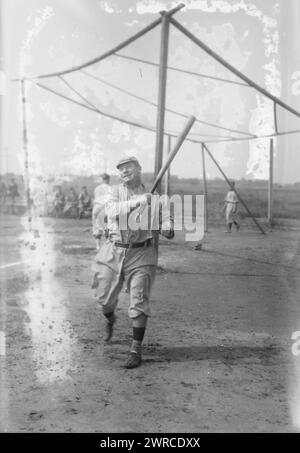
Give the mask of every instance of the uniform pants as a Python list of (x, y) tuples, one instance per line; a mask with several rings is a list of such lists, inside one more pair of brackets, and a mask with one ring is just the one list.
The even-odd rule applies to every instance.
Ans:
[(119, 273), (118, 273), (110, 267), (104, 264), (98, 264), (98, 271), (95, 275), (94, 281), (95, 297), (98, 302), (101, 306), (104, 314), (113, 312), (116, 308), (119, 294), (122, 289), (124, 282), (130, 295), (130, 301), (128, 311), (129, 318), (135, 318), (142, 314), (148, 317), (151, 313), (149, 300), (152, 286), (155, 278), (156, 265), (143, 265), (133, 268), (126, 266), (126, 259), (123, 264)]

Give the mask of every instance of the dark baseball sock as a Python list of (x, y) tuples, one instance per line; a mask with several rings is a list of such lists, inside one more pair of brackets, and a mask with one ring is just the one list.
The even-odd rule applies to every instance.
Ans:
[(133, 338), (130, 352), (133, 353), (137, 354), (137, 356), (141, 357), (142, 351), (142, 343), (144, 336), (145, 332), (145, 328), (143, 327), (133, 327)]
[(142, 342), (144, 337), (145, 331), (145, 327), (133, 327), (133, 340), (140, 342)]
[(114, 312), (110, 312), (108, 313), (104, 313), (104, 316), (107, 318), (108, 322), (112, 323), (114, 320)]

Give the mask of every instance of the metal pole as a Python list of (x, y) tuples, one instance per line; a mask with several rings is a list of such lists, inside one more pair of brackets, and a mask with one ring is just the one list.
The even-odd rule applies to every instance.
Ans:
[(179, 135), (172, 151), (169, 153), (166, 161), (160, 170), (150, 190), (151, 193), (154, 193), (157, 189), (158, 186), (161, 181), (162, 178), (166, 172), (177, 153), (182, 145), (187, 136), (195, 121), (195, 117), (194, 116), (190, 116), (187, 121), (183, 130), (180, 135)]
[[(166, 89), (167, 75), (168, 48), (169, 36), (169, 18), (166, 14), (162, 14), (161, 36), (160, 55), (159, 79), (158, 100), (157, 118), (156, 137), (155, 163), (154, 172), (154, 177), (156, 177), (161, 169), (163, 157), (164, 126), (165, 114)], [(161, 194), (161, 180), (157, 187), (158, 194)]]
[[(101, 55), (87, 62), (77, 66), (62, 71), (49, 73), (30, 77), (26, 77), (25, 80), (34, 79), (38, 79), (58, 76), (68, 74), (73, 72), (78, 71), (89, 66), (97, 63), (111, 56), (117, 52), (135, 41), (153, 29), (161, 23), (161, 16), (159, 18), (129, 38), (108, 51)], [(167, 16), (165, 17), (170, 17), (185, 7), (185, 4), (180, 4), (168, 11), (162, 12), (161, 14)], [(20, 81), (23, 79), (13, 79), (13, 81)]]
[[(121, 43), (110, 50), (99, 56), (82, 64), (77, 66), (73, 66), (73, 67), (66, 70), (33, 76), (26, 77), (26, 80), (31, 79), (39, 79), (58, 76), (68, 74), (85, 68), (89, 66), (97, 63), (111, 56), (115, 53), (132, 43), (153, 29), (160, 24), (162, 18), (159, 18), (126, 40)], [(20, 79), (16, 78), (18, 79), (13, 79), (13, 81), (20, 81)]]
[[(3, 21), (3, 17), (4, 9), (2, 0), (0, 0), (0, 150), (1, 160), (3, 159), (4, 143), (3, 130), (4, 132), (4, 117), (3, 113), (4, 107), (5, 81), (4, 62), (4, 33), (3, 28), (4, 24)], [(2, 162), (0, 160), (0, 168), (2, 164), (4, 168), (4, 161)]]
[(273, 108), (274, 124), (274, 128), (277, 135), (279, 131), (278, 132), (278, 127), (277, 110), (277, 106), (276, 102), (273, 102)]
[(28, 146), (27, 126), (26, 105), (26, 96), (25, 83), (24, 78), (21, 82), (22, 106), (23, 128), (23, 139), (24, 161), (24, 175), (25, 189), (27, 209), (28, 216), (28, 220), (29, 232), (32, 228), (31, 207), (30, 187), (29, 178), (29, 169)]
[(300, 118), (300, 112), (296, 110), (284, 102), (280, 99), (270, 93), (241, 72), (238, 70), (215, 52), (202, 41), (193, 35), (189, 30), (184, 27), (177, 21), (174, 18), (170, 17), (170, 21), (173, 25), (198, 46), (222, 65), (250, 86), (255, 89), (262, 94), (291, 113)]
[(273, 176), (274, 148), (274, 144), (273, 139), (270, 140), (269, 159), (269, 171), (268, 192), (268, 221), (271, 226), (272, 226), (273, 220)]
[[(265, 233), (263, 229), (257, 220), (253, 215), (249, 209), (246, 204), (238, 193), (234, 187), (233, 189), (237, 196), (239, 200), (246, 210), (262, 234), (266, 234)], [(231, 184), (228, 178), (212, 154), (207, 147), (205, 143), (203, 143), (203, 145), (205, 149), (219, 170), (222, 174), (228, 184), (230, 188), (232, 188)]]
[[(165, 175), (165, 186), (164, 191), (165, 195), (169, 196), (170, 192), (170, 165)], [(167, 137), (167, 144), (168, 142), (167, 150), (168, 156), (171, 150), (171, 137), (169, 134)]]
[(207, 186), (206, 172), (205, 161), (205, 150), (203, 144), (201, 145), (202, 151), (202, 163), (203, 177), (204, 197), (204, 231), (207, 232), (208, 230), (208, 204), (207, 197), (208, 193)]

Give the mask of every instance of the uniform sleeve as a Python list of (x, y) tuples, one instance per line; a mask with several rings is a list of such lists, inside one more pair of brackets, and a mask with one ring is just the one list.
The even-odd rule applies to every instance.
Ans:
[(138, 195), (129, 199), (131, 200), (121, 201), (119, 199), (119, 190), (118, 186), (116, 187), (112, 187), (112, 190), (110, 191), (106, 200), (105, 207), (106, 215), (110, 218), (116, 219), (123, 216), (127, 216), (130, 213), (135, 209), (143, 204), (148, 201), (144, 195)]

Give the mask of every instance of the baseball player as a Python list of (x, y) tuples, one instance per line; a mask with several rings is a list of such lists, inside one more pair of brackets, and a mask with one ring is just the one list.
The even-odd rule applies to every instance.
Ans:
[(235, 191), (234, 192), (235, 182), (231, 180), (231, 188), (228, 192), (224, 200), (224, 205), (223, 210), (225, 210), (226, 223), (227, 229), (226, 228), (226, 233), (231, 233), (232, 225), (233, 222), (236, 228), (238, 232), (240, 228), (239, 222), (238, 224), (237, 219), (237, 208), (239, 201)]
[(151, 289), (154, 281), (158, 256), (157, 249), (154, 245), (156, 236), (159, 232), (169, 239), (174, 238), (174, 230), (172, 220), (169, 214), (160, 213), (158, 228), (154, 230), (151, 221), (146, 228), (131, 228), (127, 219), (133, 214), (140, 215), (150, 210), (149, 200), (153, 196), (147, 193), (141, 179), (141, 167), (136, 157), (128, 157), (121, 160), (117, 165), (122, 183), (118, 186), (113, 187), (105, 207), (107, 218), (107, 237), (96, 256), (93, 264), (94, 276), (93, 286), (96, 299), (102, 308), (105, 319), (106, 343), (110, 340), (113, 334), (113, 328), (116, 320), (115, 311), (118, 301), (118, 297), (124, 282), (130, 295), (128, 314), (132, 321), (132, 342), (130, 352), (125, 367), (129, 369), (138, 367), (142, 360), (142, 345), (148, 318), (150, 314), (150, 305), (149, 301)]

